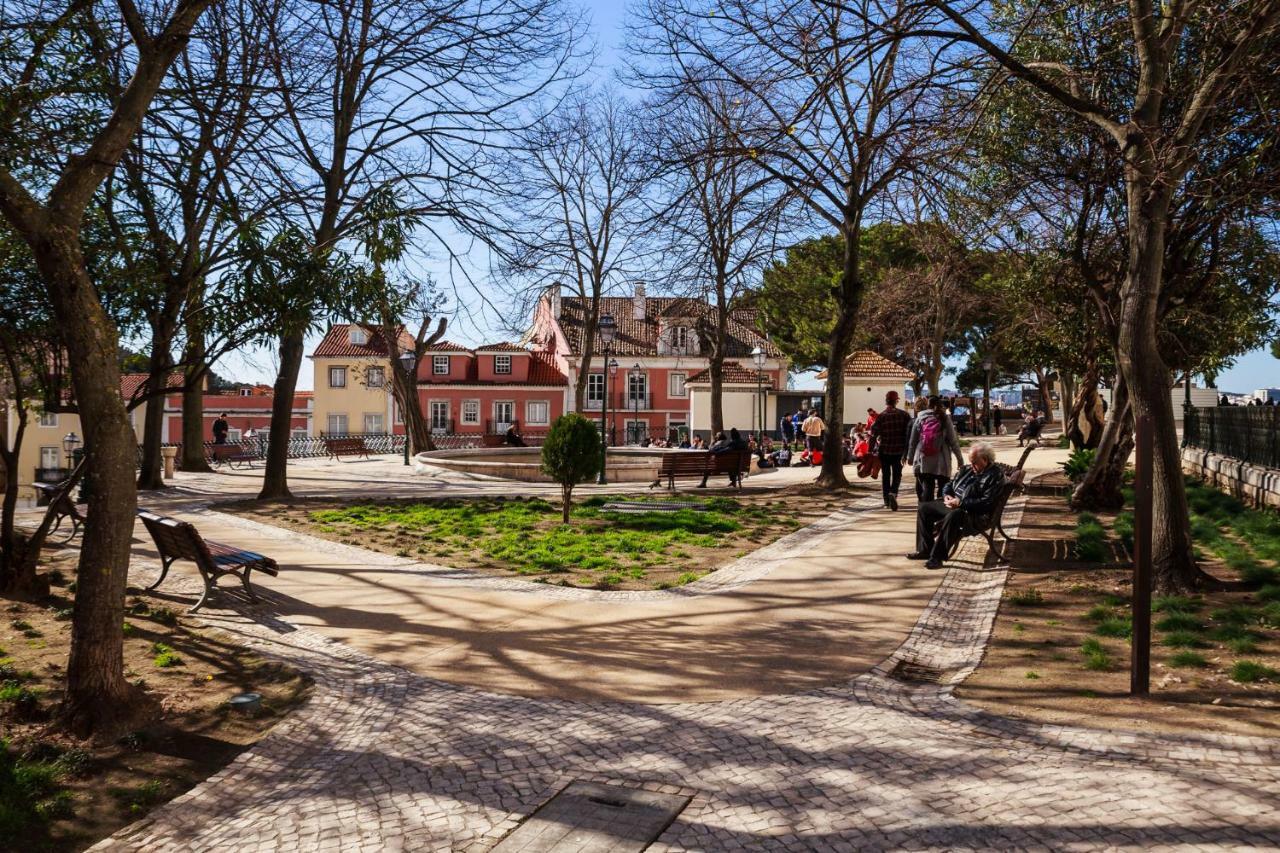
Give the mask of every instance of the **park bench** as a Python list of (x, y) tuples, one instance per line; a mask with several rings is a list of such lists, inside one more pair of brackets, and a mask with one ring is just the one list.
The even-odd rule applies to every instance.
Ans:
[[(87, 520), (69, 491), (65, 487), (65, 483), (50, 483), (36, 482), (31, 484), (46, 500), (46, 505), (52, 505), (55, 516), (54, 522), (48, 533), (48, 538), (53, 539), (60, 534), (62, 543), (68, 543), (79, 534)], [(64, 524), (70, 529), (64, 531)]]
[(345, 437), (341, 438), (324, 438), (323, 440), (328, 458), (339, 459), (343, 456), (362, 456), (368, 460), (368, 450), (364, 438), (360, 437)]
[(211, 466), (218, 467), (226, 463), (230, 468), (245, 467), (251, 468), (258, 457), (255, 451), (239, 443), (207, 445), (208, 449), (207, 459)]
[(659, 470), (656, 478), (650, 485), (651, 489), (665, 480), (669, 489), (674, 490), (676, 478), (701, 478), (700, 487), (705, 487), (708, 478), (715, 474), (728, 474), (736, 470), (739, 481), (750, 472), (751, 451), (742, 451), (713, 454), (708, 451), (680, 450), (663, 454)]
[(192, 524), (139, 509), (138, 514), (154, 542), (162, 560), (162, 571), (159, 578), (146, 589), (154, 590), (163, 582), (172, 563), (180, 559), (194, 561), (202, 577), (204, 590), (200, 599), (190, 612), (194, 613), (202, 608), (216, 591), (218, 579), (226, 574), (238, 577), (250, 601), (258, 601), (250, 585), (250, 574), (255, 568), (272, 576), (278, 576), (278, 566), (274, 560), (258, 553), (203, 539)]
[[(990, 513), (971, 519), (962, 530), (962, 536), (953, 544), (947, 559), (953, 558), (963, 538), (980, 535), (987, 541), (990, 553), (995, 555), (999, 563), (1007, 563), (1006, 547), (1014, 540), (1003, 528), (1003, 514), (1008, 502), (1013, 495), (1023, 490), (1025, 473), (1022, 466), (1031, 448), (1021, 456), (1018, 466), (1011, 468), (1003, 463), (996, 463), (997, 467), (1006, 474), (1000, 490), (997, 494)], [(1004, 538), (1004, 544), (997, 546), (995, 538), (996, 534)]]

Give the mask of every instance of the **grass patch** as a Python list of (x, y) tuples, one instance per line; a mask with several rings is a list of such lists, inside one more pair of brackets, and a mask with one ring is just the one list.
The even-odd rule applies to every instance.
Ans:
[(161, 668), (166, 668), (183, 665), (183, 661), (181, 657), (175, 653), (171, 647), (163, 643), (157, 642), (152, 645), (152, 651), (154, 655), (153, 662), (156, 667)]
[(1110, 654), (1100, 641), (1094, 638), (1089, 638), (1081, 645), (1081, 653), (1084, 658), (1084, 668), (1093, 671), (1104, 671), (1112, 669), (1114, 663)]
[(1240, 660), (1233, 664), (1230, 674), (1231, 679), (1239, 683), (1255, 683), (1261, 681), (1271, 681), (1280, 676), (1280, 672), (1275, 669), (1254, 661)]
[(1014, 605), (1026, 607), (1042, 605), (1045, 602), (1042, 594), (1036, 587), (1030, 587), (1013, 593), (1008, 596), (1009, 602)]
[(1095, 633), (1101, 636), (1124, 639), (1128, 639), (1132, 634), (1132, 623), (1129, 617), (1105, 619), (1095, 627)]
[(1207, 645), (1198, 632), (1186, 631), (1173, 631), (1165, 634), (1160, 640), (1161, 645), (1173, 648), (1203, 648)]
[(30, 840), (40, 839), (43, 847), (48, 821), (70, 815), (70, 794), (62, 790), (59, 779), (63, 771), (54, 761), (27, 759), (11, 749), (8, 741), (0, 740), (0, 838), (8, 840), (23, 838)]
[(1104, 527), (1095, 515), (1086, 512), (1080, 514), (1075, 531), (1075, 547), (1076, 557), (1080, 560), (1090, 562), (1101, 562), (1106, 558), (1107, 552), (1106, 544), (1107, 536)]
[(1174, 612), (1155, 623), (1155, 629), (1164, 632), (1185, 631), (1198, 632), (1203, 630), (1203, 626), (1199, 619), (1188, 613)]
[(1176, 653), (1168, 659), (1168, 664), (1173, 667), (1178, 668), (1202, 668), (1207, 667), (1208, 663), (1204, 656), (1196, 652), (1188, 650), (1184, 650)]

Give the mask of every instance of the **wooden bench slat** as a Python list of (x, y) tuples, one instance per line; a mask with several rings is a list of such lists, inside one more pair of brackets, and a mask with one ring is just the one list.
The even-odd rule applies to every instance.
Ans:
[(147, 589), (154, 589), (163, 582), (172, 563), (180, 559), (192, 561), (196, 564), (204, 582), (204, 594), (190, 612), (198, 611), (216, 589), (218, 577), (232, 575), (239, 578), (250, 600), (257, 601), (249, 582), (250, 574), (255, 569), (278, 577), (278, 566), (272, 558), (258, 553), (203, 539), (192, 524), (139, 509), (138, 514), (151, 536), (161, 556), (163, 568), (160, 577)]

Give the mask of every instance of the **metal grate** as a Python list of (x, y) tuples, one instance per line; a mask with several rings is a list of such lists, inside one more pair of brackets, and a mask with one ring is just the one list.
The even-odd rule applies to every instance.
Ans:
[(889, 677), (904, 683), (916, 683), (941, 684), (948, 672), (944, 670), (921, 664), (917, 662), (900, 659), (890, 672)]

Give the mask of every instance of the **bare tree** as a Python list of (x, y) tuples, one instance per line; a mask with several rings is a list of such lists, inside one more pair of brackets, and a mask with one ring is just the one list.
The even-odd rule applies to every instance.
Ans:
[(575, 384), (575, 409), (584, 411), (589, 368), (596, 351), (596, 332), (602, 296), (639, 270), (643, 253), (644, 194), (647, 174), (633, 109), (613, 90), (605, 89), (572, 95), (522, 136), (524, 153), (518, 158), (508, 196), (511, 204), (503, 270), (517, 289), (512, 295), (521, 306), (551, 287), (566, 283), (585, 306), (581, 361)]
[[(120, 0), (114, 11), (104, 4), (72, 4), (51, 9), (40, 4), (15, 3), (5, 7), (9, 38), (27, 43), (29, 50), (2, 56), (6, 65), (0, 111), (0, 138), (19, 141), (22, 151), (6, 151), (0, 171), (0, 212), (30, 248), (47, 290), (70, 364), (75, 397), (82, 416), (89, 473), (89, 519), (81, 552), (63, 719), (71, 730), (81, 733), (108, 730), (147, 709), (140, 692), (125, 679), (122, 652), (122, 614), (136, 503), (134, 436), (119, 391), (119, 336), (87, 271), (81, 236), (86, 210), (139, 129), (152, 98), (210, 0), (179, 0), (174, 4), (137, 5), (131, 0)], [(55, 62), (57, 49), (73, 50), (71, 30), (118, 36), (119, 50), (133, 57), (134, 71), (123, 91), (86, 117), (81, 89), (72, 82), (82, 66)], [(83, 127), (84, 150), (67, 150), (56, 134), (70, 114)], [(54, 155), (31, 171), (15, 171), (10, 164), (28, 162), (32, 149)]]
[[(447, 251), (450, 241), (432, 225), (446, 220), (465, 232), (484, 235), (488, 224), (483, 199), (496, 185), (488, 154), (510, 144), (512, 131), (524, 126), (523, 109), (535, 96), (564, 77), (572, 55), (576, 23), (552, 0), (302, 0), (281, 17), (271, 31), (273, 66), (286, 130), (275, 140), (281, 151), (275, 180), (295, 202), (291, 218), (309, 236), (310, 252), (319, 257), (334, 250), (366, 221), (369, 201), (388, 189), (396, 191), (410, 213), (424, 219), (424, 231)], [(277, 341), (279, 361), (262, 498), (287, 498), (287, 444), (292, 404), (307, 330), (326, 306), (317, 300), (297, 299)]]
[[(936, 119), (932, 59), (926, 50), (908, 51), (901, 42), (884, 38), (864, 21), (874, 17), (879, 28), (897, 30), (913, 20), (905, 3), (856, 2), (856, 13), (812, 0), (797, 3), (751, 0), (704, 4), (684, 0), (653, 0), (644, 8), (646, 53), (661, 57), (665, 65), (649, 72), (661, 90), (697, 98), (717, 119), (732, 145), (725, 153), (749, 158), (782, 187), (824, 228), (836, 229), (845, 241), (840, 279), (833, 284), (838, 310), (831, 331), (825, 412), (829, 428), (819, 484), (829, 488), (846, 487), (841, 450), (845, 362), (857, 333), (866, 283), (861, 267), (861, 234), (865, 222), (884, 206), (887, 191), (928, 154), (930, 117)], [(739, 124), (740, 110), (727, 111), (718, 93), (732, 91), (729, 106), (745, 105), (750, 124)]]
[[(723, 431), (723, 365), (727, 354), (731, 313), (748, 287), (748, 280), (775, 252), (787, 200), (785, 191), (751, 158), (732, 153), (736, 141), (724, 130), (719, 117), (734, 114), (733, 95), (727, 90), (711, 95), (719, 102), (716, 110), (709, 110), (700, 99), (679, 94), (673, 102), (656, 102), (650, 106), (646, 139), (649, 159), (655, 164), (658, 201), (652, 213), (655, 236), (663, 248), (662, 257), (669, 289), (699, 298), (696, 332), (708, 361), (710, 380), (710, 420), (712, 433)], [(702, 308), (704, 302), (711, 302), (711, 312)]]
[[(993, 21), (989, 4), (921, 0), (919, 8), (937, 15), (915, 31), (930, 38), (942, 36), (976, 48), (1004, 74), (1026, 83), (1099, 131), (1122, 159), (1125, 208), (1125, 260), (1115, 318), (1117, 359), (1134, 417), (1150, 416), (1155, 432), (1153, 553), (1157, 588), (1166, 592), (1190, 590), (1213, 582), (1196, 564), (1191, 547), (1189, 517), (1169, 388), (1169, 367), (1158, 348), (1160, 307), (1165, 299), (1171, 217), (1179, 194), (1189, 184), (1206, 190), (1225, 177), (1223, 163), (1205, 155), (1222, 140), (1274, 138), (1275, 114), (1274, 78), (1268, 59), (1274, 56), (1280, 31), (1280, 0), (1236, 2), (1177, 0), (1161, 4), (1135, 0), (1123, 4), (1073, 3), (1054, 19), (1037, 4), (1016, 5)], [(1065, 59), (1045, 59), (1035, 35), (1056, 20), (1078, 19), (1087, 20), (1091, 50)], [(1258, 179), (1261, 170), (1246, 168), (1242, 186), (1263, 194), (1275, 190)], [(1240, 161), (1228, 157), (1229, 170), (1241, 169)]]

